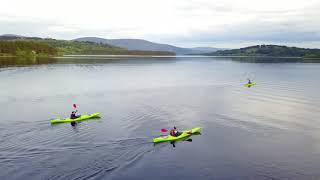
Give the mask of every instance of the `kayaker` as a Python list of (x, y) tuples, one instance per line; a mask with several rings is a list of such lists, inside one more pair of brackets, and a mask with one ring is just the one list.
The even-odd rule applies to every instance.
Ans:
[(70, 119), (76, 119), (80, 117), (80, 115), (77, 116), (76, 113), (77, 113), (77, 109), (76, 111), (72, 111), (71, 116), (70, 114)]
[[(77, 109), (76, 111), (72, 111), (71, 116), (70, 114), (70, 119), (76, 119), (80, 117), (80, 115), (77, 116), (76, 113), (77, 113)], [(72, 126), (76, 126), (77, 124), (77, 122), (76, 121), (72, 121), (71, 124)]]
[(248, 80), (248, 84), (252, 84), (251, 80), (249, 78)]
[(170, 134), (172, 136), (177, 137), (182, 134), (181, 133), (181, 131), (180, 133), (174, 125), (173, 129), (171, 129)]

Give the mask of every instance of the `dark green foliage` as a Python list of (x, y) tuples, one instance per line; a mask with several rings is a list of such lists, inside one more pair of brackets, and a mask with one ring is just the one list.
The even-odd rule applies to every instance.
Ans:
[(20, 56), (30, 55), (51, 56), (56, 55), (58, 54), (58, 50), (48, 45), (47, 43), (33, 40), (15, 40), (13, 41), (0, 41), (0, 55), (16, 55)]
[(310, 49), (291, 47), (284, 46), (270, 45), (256, 45), (258, 46), (253, 46), (244, 48), (228, 50), (220, 51), (215, 52), (206, 54), (206, 55), (223, 56), (261, 56), (288, 57), (320, 57), (320, 49)]
[(60, 53), (62, 53), (65, 55), (174, 55), (176, 54), (171, 52), (153, 51), (133, 51), (118, 47), (106, 44), (101, 43), (87, 42), (72, 41), (60, 40), (44, 40), (44, 41), (49, 43), (52, 47), (54, 47), (58, 49)]
[(122, 50), (121, 48), (115, 47), (114, 46), (98, 44), (90, 42), (79, 42), (75, 41), (59, 40), (48, 39), (44, 40), (39, 40), (39, 41), (49, 43), (52, 47), (57, 48), (60, 54), (68, 55), (72, 55), (87, 54), (84, 52), (93, 52), (89, 54), (94, 54), (94, 52), (95, 51), (102, 51), (110, 53), (110, 52), (118, 50)]
[(157, 51), (132, 51), (122, 48), (106, 44), (90, 42), (69, 41), (65, 40), (46, 39), (42, 39), (38, 38), (32, 39), (27, 39), (4, 40), (0, 40), (0, 55), (13, 56), (29, 57), (42, 56), (49, 56), (72, 55), (174, 55), (176, 54), (171, 52)]

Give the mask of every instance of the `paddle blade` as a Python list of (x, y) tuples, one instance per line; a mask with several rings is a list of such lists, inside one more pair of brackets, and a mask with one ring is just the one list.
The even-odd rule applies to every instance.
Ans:
[(77, 106), (76, 103), (75, 105), (74, 103), (73, 106), (76, 110)]
[(161, 128), (161, 132), (167, 132), (168, 130), (163, 128), (162, 130)]

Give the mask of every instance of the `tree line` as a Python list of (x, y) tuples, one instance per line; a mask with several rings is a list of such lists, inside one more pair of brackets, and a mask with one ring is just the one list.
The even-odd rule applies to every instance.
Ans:
[(45, 39), (17, 39), (15, 40), (0, 40), (0, 55), (24, 56), (28, 57), (43, 56), (49, 56), (72, 55), (176, 55), (172, 52), (160, 51), (134, 51), (106, 44), (97, 43), (89, 42), (69, 41), (65, 40)]
[(256, 45), (258, 46), (253, 46), (244, 48), (228, 50), (219, 51), (207, 54), (207, 55), (226, 56), (265, 56), (286, 57), (320, 57), (320, 49), (312, 49), (302, 48), (292, 47), (273, 45)]
[(42, 55), (53, 56), (58, 54), (58, 50), (56, 48), (52, 47), (48, 44), (47, 43), (34, 40), (11, 40), (7, 41), (5, 40), (1, 40), (0, 43), (0, 54), (11, 55), (17, 55), (26, 53), (29, 54)]

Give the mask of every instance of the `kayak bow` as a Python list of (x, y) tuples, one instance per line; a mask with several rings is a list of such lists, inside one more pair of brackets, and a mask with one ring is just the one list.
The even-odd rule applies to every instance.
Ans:
[(94, 114), (89, 114), (81, 115), (79, 118), (73, 119), (68, 118), (64, 119), (56, 119), (50, 120), (51, 124), (61, 123), (72, 122), (77, 122), (90, 119), (95, 118), (100, 118), (100, 113), (92, 113)]

